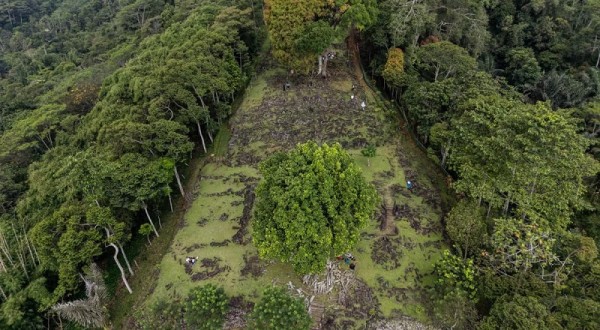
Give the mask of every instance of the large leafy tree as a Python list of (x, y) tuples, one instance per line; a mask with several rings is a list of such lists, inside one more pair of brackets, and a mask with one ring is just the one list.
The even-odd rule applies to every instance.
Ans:
[(534, 223), (528, 224), (519, 219), (496, 219), (495, 226), (490, 242), (490, 253), (485, 255), (489, 256), (490, 265), (499, 275), (509, 275), (520, 272), (526, 272), (532, 270), (546, 269), (547, 273), (559, 260), (558, 256), (553, 252), (553, 248), (556, 241), (549, 230), (545, 229)]
[(484, 319), (481, 325), (480, 329), (490, 330), (497, 329), (538, 329), (536, 330), (556, 328), (556, 323), (550, 316), (548, 309), (534, 297), (515, 295), (514, 297), (504, 296), (493, 306), (489, 316)]
[(476, 199), (483, 200), (498, 208), (505, 214), (512, 213), (521, 217), (525, 217), (556, 230), (564, 229), (573, 210), (584, 206), (583, 196), (585, 192), (584, 178), (595, 174), (598, 170), (597, 163), (584, 153), (588, 144), (585, 138), (579, 135), (573, 122), (567, 115), (553, 111), (548, 104), (527, 105), (515, 100), (510, 100), (497, 95), (479, 97), (464, 103), (461, 107), (464, 114), (452, 121), (450, 139), (452, 143), (449, 160), (452, 169), (458, 172), (459, 178), (455, 185), (458, 191), (464, 192)]
[(66, 293), (76, 289), (78, 282), (78, 274), (80, 267), (91, 262), (92, 258), (102, 253), (102, 243), (104, 238), (102, 233), (95, 224), (87, 220), (87, 207), (83, 205), (70, 204), (65, 205), (36, 225), (32, 230), (32, 237), (37, 244), (42, 266), (46, 269), (58, 271), (59, 277), (58, 287), (54, 291), (56, 301)]
[(460, 251), (464, 258), (471, 254), (486, 241), (486, 227), (481, 209), (473, 202), (465, 201), (461, 201), (454, 207), (448, 215), (446, 222), (446, 228), (448, 235), (456, 245), (456, 248)]
[(516, 48), (508, 51), (506, 61), (507, 63), (506, 74), (510, 83), (516, 86), (521, 90), (525, 90), (534, 85), (541, 78), (542, 74), (541, 69), (535, 57), (533, 50), (529, 48)]
[(377, 15), (377, 9), (376, 2), (372, 0), (346, 0), (338, 1), (318, 0), (300, 1), (278, 0), (266, 0), (265, 5), (264, 16), (268, 28), (273, 50), (273, 55), (286, 66), (306, 72), (310, 70), (315, 59), (319, 59), (319, 63), (324, 66), (320, 73), (326, 74), (326, 64), (327, 56), (325, 56), (325, 63), (321, 63), (322, 54), (330, 45), (336, 35), (346, 33), (348, 27), (355, 27), (361, 30), (373, 23)]
[(374, 211), (378, 197), (373, 187), (365, 181), (361, 171), (339, 144), (319, 146), (312, 141), (304, 144), (300, 144), (290, 152), (277, 154), (260, 164), (260, 170), (264, 177), (256, 190), (258, 200), (255, 211), (253, 239), (262, 257), (275, 258), (285, 262), (290, 262), (298, 273), (312, 273), (321, 271), (330, 256), (348, 251), (358, 240), (361, 228), (364, 228)]
[(416, 49), (415, 55), (414, 66), (421, 76), (431, 81), (436, 81), (445, 79), (459, 75), (463, 75), (476, 69), (477, 65), (475, 59), (469, 55), (465, 49), (450, 42), (444, 41), (427, 44)]

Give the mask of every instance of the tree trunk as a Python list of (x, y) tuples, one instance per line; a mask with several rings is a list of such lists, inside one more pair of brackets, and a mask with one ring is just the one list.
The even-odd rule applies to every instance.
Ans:
[(14, 227), (12, 224), (12, 228), (13, 232), (17, 245), (18, 248), (16, 252), (17, 252), (17, 256), (20, 263), (22, 267), (27, 279), (29, 280), (29, 277), (25, 262), (25, 253), (23, 253), (21, 240), (20, 240)]
[(172, 201), (171, 194), (169, 193), (168, 195), (169, 201), (171, 212), (174, 212)]
[(320, 54), (318, 57), (318, 73), (316, 74), (321, 75), (323, 62), (322, 57)]
[(145, 235), (147, 236), (147, 240), (150, 246), (152, 244), (149, 238), (149, 235)]
[(505, 201), (505, 203), (503, 209), (503, 214), (506, 216), (508, 212), (509, 206), (511, 199), (510, 193), (509, 193)]
[(36, 260), (32, 250), (31, 245), (28, 238), (27, 233), (26, 234), (22, 228), (22, 230), (24, 239), (30, 254), (33, 264), (36, 265)]
[(127, 256), (126, 255), (125, 251), (120, 242), (117, 242), (117, 244), (119, 248), (122, 252), (126, 265), (130, 274), (133, 275), (134, 275), (134, 273), (130, 264)]
[(0, 271), (5, 272), (9, 271), (8, 270), (4, 261), (1, 252), (0, 255)]
[(205, 101), (204, 103), (203, 99), (201, 95), (198, 95), (199, 100), (200, 98), (202, 108), (206, 111), (206, 110)]
[(441, 154), (442, 155), (441, 164), (442, 168), (445, 168), (445, 164), (447, 159), (447, 157), (449, 154), (449, 148), (446, 148), (442, 147)]
[(176, 166), (174, 166), (174, 172), (178, 185), (180, 192), (183, 197), (185, 197), (185, 192), (182, 184), (181, 181), (178, 171)]
[(147, 208), (147, 205), (144, 205), (143, 207), (149, 221), (157, 237), (159, 237), (159, 234), (152, 220)]
[(132, 290), (126, 278), (124, 270), (120, 263), (118, 259), (119, 248), (113, 243), (109, 243), (109, 245), (113, 247), (115, 249), (115, 253), (113, 257), (115, 262), (117, 265), (121, 273), (122, 280), (126, 287), (129, 293), (132, 294)]
[(322, 77), (326, 78), (327, 76), (327, 70), (328, 58), (327, 53), (324, 57), (323, 65), (322, 67), (322, 71), (321, 73)]
[(211, 143), (213, 143), (214, 142), (212, 134), (210, 130), (208, 128), (207, 130), (207, 134)]
[(12, 267), (15, 267), (15, 265), (12, 259), (12, 255), (10, 250), (9, 249), (6, 239), (1, 231), (0, 232), (0, 250), (4, 253), (7, 258), (8, 262), (10, 263)]
[(202, 133), (201, 126), (198, 120), (196, 120), (197, 127), (199, 136), (200, 136), (202, 145), (203, 147), (204, 152), (207, 153), (207, 149), (206, 147), (204, 138)]
[(4, 300), (7, 300), (7, 297), (4, 291), (0, 285), (0, 293), (1, 293)]

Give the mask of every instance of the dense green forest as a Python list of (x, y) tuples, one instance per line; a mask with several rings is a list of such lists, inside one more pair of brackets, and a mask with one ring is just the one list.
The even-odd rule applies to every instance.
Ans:
[(2, 3), (2, 75), (1, 86), (0, 209), (2, 216), (1, 300), (0, 328), (34, 329), (56, 321), (46, 312), (57, 302), (80, 296), (79, 275), (84, 265), (108, 252), (123, 256), (128, 271), (133, 272), (123, 249), (133, 229), (148, 221), (159, 236), (151, 206), (171, 197), (172, 192), (184, 194), (178, 170), (189, 158), (196, 143), (204, 153), (222, 120), (228, 116), (232, 99), (243, 87), (248, 76), (250, 60), (260, 42), (255, 18), (260, 9), (251, 2), (211, 1), (68, 1), (11, 1)]
[[(181, 174), (191, 158), (203, 156), (232, 112), (232, 104), (255, 75), (265, 39), (279, 65), (309, 79), (327, 79), (327, 63), (334, 43), (356, 34), (364, 73), (395, 103), (394, 108), (431, 159), (447, 176), (458, 202), (443, 216), (445, 238), (453, 250), (436, 263), (430, 323), (441, 328), (480, 329), (594, 329), (600, 327), (600, 215), (600, 144), (600, 0), (330, 0), (210, 0), (6, 0), (0, 6), (0, 329), (64, 328), (77, 324), (98, 328), (108, 323), (99, 297), (108, 294), (94, 287), (101, 272), (91, 262), (116, 263), (126, 289), (134, 271), (125, 251), (134, 234), (161, 235), (158, 206), (172, 209), (175, 195), (192, 200)], [(212, 287), (192, 293), (223, 305), (223, 291)], [(90, 309), (81, 320), (59, 317), (77, 306)], [(264, 322), (257, 308), (253, 323)], [(303, 315), (298, 322), (305, 329), (309, 323)], [(177, 323), (177, 310), (171, 310), (174, 328)], [(348, 232), (355, 242), (359, 232)], [(297, 310), (298, 301), (289, 302)]]

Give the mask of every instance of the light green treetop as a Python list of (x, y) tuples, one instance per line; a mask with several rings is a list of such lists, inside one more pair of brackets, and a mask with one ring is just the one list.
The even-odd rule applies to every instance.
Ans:
[(290, 262), (298, 273), (314, 273), (323, 270), (328, 258), (335, 254), (347, 252), (359, 240), (360, 230), (366, 226), (374, 211), (378, 198), (374, 188), (363, 179), (361, 171), (339, 144), (319, 146), (313, 142), (300, 144), (290, 152), (276, 154), (259, 165), (264, 178), (256, 189), (257, 199), (253, 229), (253, 239), (262, 257), (275, 258), (285, 262)]

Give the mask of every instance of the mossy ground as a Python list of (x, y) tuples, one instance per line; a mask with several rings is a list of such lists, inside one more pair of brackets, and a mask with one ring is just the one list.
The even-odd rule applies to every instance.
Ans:
[[(272, 70), (261, 73), (252, 81), (238, 110), (231, 120), (227, 129), (217, 136), (214, 156), (201, 171), (201, 178), (195, 189), (195, 199), (187, 211), (184, 221), (159, 266), (160, 273), (155, 289), (146, 304), (161, 299), (173, 299), (184, 297), (190, 289), (210, 282), (223, 286), (229, 296), (243, 296), (250, 301), (256, 301), (264, 288), (273, 284), (302, 286), (301, 279), (288, 265), (272, 261), (258, 260), (256, 250), (251, 241), (251, 192), (260, 179), (256, 164), (274, 152), (287, 150), (304, 141), (315, 140), (320, 143), (339, 142), (348, 150), (362, 169), (367, 180), (373, 183), (379, 192), (389, 219), (393, 219), (394, 232), (382, 232), (380, 223), (386, 216), (376, 215), (363, 233), (360, 241), (352, 252), (357, 258), (356, 275), (372, 290), (378, 301), (376, 315), (387, 317), (407, 315), (424, 321), (428, 320), (426, 299), (428, 288), (432, 283), (430, 273), (444, 246), (441, 234), (441, 212), (442, 198), (437, 188), (445, 184), (430, 166), (416, 167), (427, 161), (425, 155), (412, 145), (407, 137), (399, 133), (398, 123), (393, 114), (372, 91), (362, 88), (346, 54), (340, 54), (328, 67), (332, 75), (330, 79), (290, 77), (282, 70)], [(369, 160), (359, 152), (368, 144), (377, 144), (377, 155)], [(200, 260), (191, 268), (185, 266), (185, 256), (197, 256)], [(416, 182), (417, 188), (410, 192), (403, 187), (407, 178)], [(367, 321), (358, 317), (347, 322), (358, 328)], [(283, 91), (283, 83), (290, 81), (292, 90)], [(368, 101), (364, 111), (359, 105), (362, 100)], [(320, 298), (326, 305), (330, 300)]]

